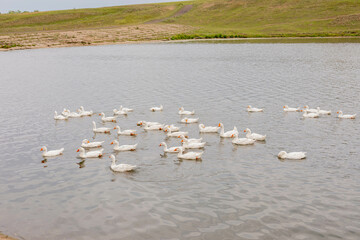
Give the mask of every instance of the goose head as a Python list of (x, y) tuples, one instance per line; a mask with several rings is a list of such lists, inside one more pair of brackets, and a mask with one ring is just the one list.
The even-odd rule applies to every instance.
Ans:
[(95, 121), (92, 121), (93, 127), (93, 129), (96, 129), (96, 125)]
[(112, 145), (118, 146), (119, 144), (120, 143), (116, 140), (113, 141), (109, 144)]
[(47, 152), (47, 148), (48, 147), (44, 146), (39, 150), (42, 151)]
[(164, 142), (162, 142), (158, 145), (160, 146), (158, 147), (163, 146), (167, 147), (167, 144)]
[(343, 115), (343, 113), (340, 109), (337, 113), (337, 114), (342, 115)]
[(221, 123), (219, 123), (218, 126), (219, 127), (223, 128), (225, 126)]
[(283, 106), (284, 109), (287, 109), (288, 107), (288, 105)]
[(100, 114), (99, 112), (99, 116), (105, 117), (105, 115), (102, 111)]
[(199, 124), (199, 128), (205, 128), (205, 125), (203, 124)]
[(180, 107), (179, 110), (180, 111), (184, 111), (184, 107)]
[(251, 107), (251, 105), (248, 105), (247, 108), (250, 109)]
[(278, 157), (280, 158), (284, 158), (285, 157), (287, 153), (285, 151), (281, 151), (280, 153), (279, 151)]
[(84, 144), (90, 143), (91, 142), (87, 139), (85, 139), (81, 142)]
[(249, 133), (251, 134), (251, 130), (248, 128), (247, 127), (244, 131), (244, 132)]
[(113, 130), (118, 129), (118, 131), (122, 131), (121, 130), (119, 126), (115, 126), (114, 128), (115, 129)]
[(77, 148), (77, 152), (85, 153), (85, 149), (81, 147), (78, 149)]

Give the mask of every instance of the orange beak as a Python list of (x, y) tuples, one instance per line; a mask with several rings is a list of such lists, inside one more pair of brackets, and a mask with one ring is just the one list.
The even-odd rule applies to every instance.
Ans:
[(116, 129), (116, 127), (112, 128), (115, 129)]
[(188, 119), (184, 120), (187, 122), (188, 122)]
[(233, 135), (231, 135), (231, 138), (235, 136)]
[(182, 143), (185, 141), (181, 140)]
[(113, 142), (111, 142), (111, 145), (113, 145)]
[(79, 150), (78, 148), (77, 152), (81, 151)]
[(111, 158), (111, 156), (108, 157)]
[(181, 110), (181, 108), (178, 109)]
[(87, 143), (90, 143), (88, 140)]
[(45, 149), (41, 148), (40, 151), (43, 151)]
[(339, 112), (336, 113), (339, 114)]
[(177, 137), (180, 138), (180, 136)]
[(220, 127), (221, 126), (220, 122), (218, 126)]
[(98, 115), (101, 116), (101, 114)]
[(285, 108), (285, 106), (282, 107)]
[(243, 131), (246, 132), (246, 130)]
[(161, 144), (159, 144), (159, 147), (163, 145)]
[(303, 112), (303, 110), (300, 110), (300, 112)]
[(179, 149), (175, 148), (174, 151), (177, 151)]

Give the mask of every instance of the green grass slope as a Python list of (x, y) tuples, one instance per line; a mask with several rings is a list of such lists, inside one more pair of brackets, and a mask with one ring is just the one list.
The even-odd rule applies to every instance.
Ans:
[[(0, 15), (0, 34), (19, 32), (51, 30), (75, 30), (87, 28), (98, 28), (137, 24), (142, 24), (155, 19), (167, 19), (157, 24), (180, 24), (195, 27), (193, 31), (184, 35), (175, 36), (174, 39), (179, 38), (206, 37), (212, 36), (223, 37), (236, 36), (240, 37), (291, 36), (339, 36), (360, 35), (360, 0), (354, 0), (196, 0), (187, 2), (136, 5), (102, 8), (41, 12), (37, 13), (5, 14)], [(180, 16), (171, 18), (174, 14), (184, 6), (189, 4), (194, 5), (190, 11)]]

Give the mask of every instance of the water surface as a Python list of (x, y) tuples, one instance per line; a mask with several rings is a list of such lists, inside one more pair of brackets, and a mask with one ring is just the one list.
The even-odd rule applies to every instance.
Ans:
[[(24, 239), (358, 239), (360, 234), (359, 161), (360, 128), (357, 120), (339, 120), (333, 115), (315, 119), (302, 119), (299, 113), (283, 113), (282, 105), (320, 107), (335, 112), (340, 109), (347, 113), (360, 113), (360, 43), (239, 44), (190, 43), (182, 44), (162, 43), (30, 50), (0, 53), (0, 99), (2, 108), (0, 122), (0, 143), (2, 154), (0, 161), (0, 231)], [(91, 133), (91, 121), (95, 120), (101, 126), (99, 115), (56, 122), (52, 119), (54, 110), (60, 112), (65, 107), (74, 110), (81, 105), (92, 110), (109, 114), (121, 104), (136, 110), (127, 117), (119, 117), (119, 125), (124, 128), (137, 128), (138, 137), (119, 137), (120, 144), (139, 143), (137, 152), (116, 153), (118, 161), (138, 165), (138, 171), (126, 174), (114, 174), (110, 169), (111, 141), (117, 138), (114, 131), (109, 135)], [(179, 125), (193, 137), (203, 137), (207, 143), (202, 161), (179, 161), (175, 155), (164, 155), (158, 145), (165, 140), (170, 146), (179, 145), (178, 139), (166, 139), (162, 132), (145, 132), (135, 124), (140, 120), (157, 121)], [(215, 134), (199, 134), (197, 125), (181, 125), (177, 111), (180, 106), (196, 111), (196, 115), (205, 125), (216, 125), (221, 121), (227, 130), (236, 125), (242, 135), (245, 128), (267, 135), (267, 142), (245, 147), (233, 146), (230, 139), (221, 139)], [(83, 161), (77, 158), (76, 150), (84, 138), (105, 141), (105, 156), (101, 159), (90, 159)], [(308, 158), (302, 161), (279, 161), (276, 156), (280, 150), (307, 152)], [(49, 149), (66, 148), (63, 156), (43, 161), (39, 150), (45, 144)], [(265, 109), (264, 113), (249, 114), (244, 110), (248, 104)], [(152, 113), (148, 108), (160, 104), (164, 105), (164, 112)], [(115, 124), (107, 123), (110, 128)]]

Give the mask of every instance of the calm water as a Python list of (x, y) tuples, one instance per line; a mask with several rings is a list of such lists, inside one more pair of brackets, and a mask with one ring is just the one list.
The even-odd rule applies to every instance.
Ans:
[[(194, 43), (180, 44), (149, 44), (47, 49), (5, 52), (0, 54), (0, 95), (1, 107), (0, 130), (0, 231), (24, 239), (360, 239), (360, 161), (360, 126), (358, 120), (339, 120), (333, 115), (315, 119), (301, 119), (301, 113), (282, 113), (282, 105), (319, 107), (335, 112), (340, 109), (347, 113), (360, 113), (360, 44), (352, 43), (327, 44), (321, 43), (285, 44), (236, 44)], [(247, 127), (258, 133), (267, 134), (267, 142), (245, 147), (233, 146), (230, 139), (221, 139), (215, 134), (201, 135), (207, 143), (202, 161), (179, 161), (175, 155), (164, 155), (158, 145), (163, 139), (172, 147), (180, 142), (176, 139), (166, 139), (163, 132), (145, 132), (135, 124), (140, 120), (157, 121), (179, 125), (180, 118), (177, 112), (180, 105), (189, 110), (195, 109), (200, 120), (208, 126), (223, 122), (227, 130), (236, 125), (241, 133)], [(109, 169), (112, 150), (111, 141), (117, 138), (114, 130), (110, 135), (92, 134), (91, 120), (100, 123), (99, 115), (56, 122), (52, 119), (54, 109), (60, 112), (65, 107), (74, 110), (81, 105), (92, 110), (109, 114), (121, 104), (136, 110), (127, 117), (120, 117), (119, 125), (124, 128), (136, 128), (140, 134), (136, 137), (119, 137), (121, 144), (139, 143), (137, 152), (117, 153), (118, 161), (139, 165), (138, 171), (126, 174), (115, 174)], [(84, 138), (105, 141), (105, 156), (101, 159), (89, 159), (84, 162), (77, 158), (76, 150)], [(280, 150), (308, 152), (308, 159), (301, 161), (279, 161), (276, 155)], [(50, 149), (65, 148), (64, 155), (44, 162), (39, 151), (44, 144)], [(249, 114), (244, 110), (248, 104), (266, 109), (264, 113)], [(199, 137), (197, 124), (182, 126), (193, 137)], [(151, 113), (148, 107), (164, 104), (164, 112)]]

